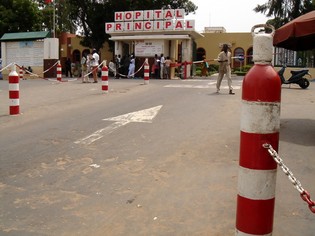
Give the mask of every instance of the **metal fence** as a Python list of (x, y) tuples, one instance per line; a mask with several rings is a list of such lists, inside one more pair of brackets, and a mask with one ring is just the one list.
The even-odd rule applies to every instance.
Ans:
[(274, 55), (274, 66), (280, 66), (285, 65), (291, 67), (298, 67), (315, 68), (315, 49), (307, 51), (295, 51), (289, 50), (282, 48), (275, 48)]

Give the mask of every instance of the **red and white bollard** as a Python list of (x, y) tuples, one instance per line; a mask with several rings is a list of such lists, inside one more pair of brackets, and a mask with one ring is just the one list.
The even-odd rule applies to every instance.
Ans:
[(102, 76), (101, 74), (102, 82), (102, 91), (105, 91), (103, 92), (108, 93), (108, 67), (106, 66), (106, 62), (103, 63), (102, 72)]
[(15, 65), (12, 66), (12, 70), (9, 74), (9, 93), (10, 105), (9, 109), (10, 111), (10, 115), (16, 115), (20, 113), (19, 104), (20, 106), (19, 99), (19, 75), (17, 74)]
[(150, 68), (147, 57), (145, 60), (144, 69), (144, 83), (145, 85), (149, 84), (150, 70)]
[(19, 79), (21, 80), (25, 79), (23, 78), (24, 76), (24, 71), (23, 67), (19, 67)]
[(56, 71), (57, 73), (56, 72), (57, 77), (57, 81), (61, 82), (62, 80), (62, 68), (59, 60), (58, 62)]
[[(254, 65), (244, 78), (242, 92), (241, 126), (240, 135), (240, 152), (238, 182), (237, 210), (236, 217), (236, 231), (235, 235), (240, 236), (261, 235), (272, 236), (275, 198), (277, 164), (263, 146), (264, 142), (270, 144), (278, 150), (279, 139), (280, 121), (281, 82), (277, 73), (271, 65), (272, 57), (274, 27), (266, 25), (257, 25), (252, 28), (253, 40), (253, 55)], [(255, 34), (254, 29), (258, 27), (265, 27), (273, 29), (271, 34)]]

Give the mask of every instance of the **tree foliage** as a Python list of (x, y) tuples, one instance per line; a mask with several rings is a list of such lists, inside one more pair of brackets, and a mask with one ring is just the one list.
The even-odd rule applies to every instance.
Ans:
[(274, 19), (268, 21), (268, 23), (272, 24), (276, 28), (278, 28), (299, 16), (304, 14), (315, 9), (315, 1), (313, 0), (269, 0), (265, 4), (259, 5), (253, 10), (264, 14), (268, 17), (274, 17)]
[(36, 3), (32, 1), (28, 0), (0, 0), (0, 37), (2, 37), (4, 33), (16, 32), (20, 32), (35, 31), (41, 30), (41, 24), (42, 22), (41, 13)]

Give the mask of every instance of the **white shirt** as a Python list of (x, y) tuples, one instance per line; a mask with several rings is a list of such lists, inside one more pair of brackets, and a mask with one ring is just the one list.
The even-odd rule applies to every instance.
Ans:
[(92, 66), (98, 66), (99, 64), (99, 55), (96, 53), (95, 52), (92, 56), (93, 58), (92, 62)]

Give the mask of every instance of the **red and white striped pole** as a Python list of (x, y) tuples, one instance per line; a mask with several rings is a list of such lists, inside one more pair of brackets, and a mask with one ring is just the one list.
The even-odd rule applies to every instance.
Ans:
[(10, 115), (16, 115), (20, 113), (19, 105), (19, 75), (17, 74), (15, 65), (13, 65), (12, 68), (11, 72), (9, 74), (9, 93), (10, 105), (9, 109), (10, 111)]
[(23, 67), (19, 67), (19, 79), (22, 80), (23, 80), (24, 72), (24, 71)]
[[(241, 117), (240, 144), (240, 152), (238, 182), (237, 210), (236, 217), (236, 231), (235, 235), (240, 236), (262, 235), (267, 236), (272, 236), (275, 198), (277, 164), (263, 146), (264, 142), (270, 144), (278, 150), (279, 139), (280, 119), (281, 82), (277, 73), (271, 65), (272, 57), (274, 28), (267, 25), (257, 25), (252, 28), (253, 40), (253, 59), (255, 64), (243, 79)], [(272, 29), (272, 34), (255, 34), (254, 29), (258, 27), (268, 27)]]
[(149, 84), (150, 71), (150, 67), (148, 62), (148, 58), (145, 59), (144, 70), (144, 83), (145, 85)]
[(108, 93), (108, 67), (106, 65), (106, 61), (103, 62), (102, 72), (102, 76), (101, 74), (102, 80), (102, 91), (105, 91), (103, 92)]
[(62, 69), (60, 61), (59, 60), (57, 66), (56, 70), (57, 74), (56, 72), (57, 76), (57, 81), (61, 82), (62, 80)]

